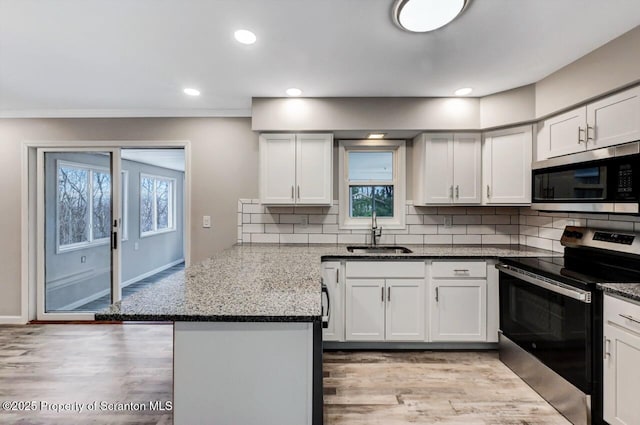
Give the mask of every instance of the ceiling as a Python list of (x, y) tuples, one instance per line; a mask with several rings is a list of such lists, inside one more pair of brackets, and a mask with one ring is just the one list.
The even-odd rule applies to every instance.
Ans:
[[(403, 32), (392, 24), (390, 13), (392, 0), (145, 0), (126, 1), (100, 0), (0, 0), (0, 116), (249, 116), (252, 97), (281, 97), (289, 87), (298, 87), (309, 97), (360, 96), (451, 96), (456, 89), (467, 86), (474, 88), (473, 96), (480, 96), (532, 83), (640, 24), (640, 0), (473, 0), (465, 12), (451, 24), (432, 33), (418, 34)], [(235, 29), (251, 29), (259, 38), (253, 46), (241, 45), (232, 37)], [(189, 98), (181, 91), (186, 87), (197, 87), (203, 95)]]

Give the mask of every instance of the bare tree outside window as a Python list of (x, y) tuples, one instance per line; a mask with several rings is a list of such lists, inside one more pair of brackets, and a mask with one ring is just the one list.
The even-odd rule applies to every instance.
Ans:
[(173, 200), (174, 180), (166, 178), (142, 175), (141, 178), (141, 190), (140, 194), (141, 212), (141, 230), (143, 234), (169, 230), (173, 229), (175, 225), (173, 218), (174, 198)]
[(111, 177), (108, 173), (95, 171), (93, 173), (93, 220), (92, 225), (93, 229), (93, 239), (109, 238), (111, 230)]
[(140, 223), (142, 232), (150, 232), (154, 230), (153, 204), (154, 192), (154, 184), (155, 180), (153, 178), (141, 177), (141, 208), (140, 206), (141, 218)]
[(60, 246), (86, 242), (89, 240), (88, 228), (88, 211), (89, 207), (88, 198), (88, 182), (89, 170), (73, 167), (61, 166), (58, 170), (58, 237)]

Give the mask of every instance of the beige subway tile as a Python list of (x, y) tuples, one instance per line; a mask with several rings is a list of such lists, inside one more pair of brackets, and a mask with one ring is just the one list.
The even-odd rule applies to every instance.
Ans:
[(310, 234), (309, 237), (309, 243), (314, 244), (337, 244), (338, 236), (339, 235), (333, 234)]
[(338, 216), (336, 215), (309, 215), (309, 223), (312, 224), (337, 224), (337, 220)]
[(467, 232), (467, 226), (465, 225), (454, 225), (450, 227), (446, 227), (443, 225), (439, 225), (438, 228), (438, 234), (466, 234)]
[(438, 232), (438, 226), (434, 225), (409, 225), (409, 233), (412, 234), (437, 234)]
[(293, 233), (293, 224), (265, 224), (265, 233)]
[(264, 212), (264, 208), (262, 205), (258, 204), (243, 204), (243, 213), (250, 214), (261, 214)]
[(423, 235), (416, 235), (410, 234), (412, 235), (399, 235), (395, 236), (395, 243), (400, 244), (423, 244), (424, 239)]
[(467, 233), (470, 234), (495, 234), (496, 232), (496, 227), (497, 226), (493, 225), (481, 224), (483, 225), (471, 225), (467, 226)]
[(497, 234), (493, 235), (482, 235), (482, 244), (510, 244), (511, 242), (511, 236), (509, 235)]
[(554, 240), (558, 240), (562, 237), (563, 231), (562, 229), (550, 228), (539, 228), (538, 236), (541, 238), (549, 239)]
[(279, 215), (277, 214), (251, 214), (251, 223), (260, 223), (271, 224), (278, 223), (279, 221)]
[(279, 243), (279, 235), (277, 234), (252, 234), (251, 237), (251, 242), (254, 243)]
[(517, 207), (496, 207), (495, 210), (495, 214), (502, 215), (519, 215), (519, 208)]
[(323, 207), (318, 206), (308, 207), (296, 207), (298, 206), (294, 207), (294, 214), (323, 214)]
[(425, 235), (424, 238), (424, 244), (431, 245), (449, 245), (453, 243), (453, 235), (444, 235), (440, 234), (438, 235)]
[(291, 224), (297, 224), (302, 223), (303, 219), (307, 219), (308, 221), (308, 216), (303, 214), (281, 214), (280, 217), (280, 223)]
[(526, 216), (525, 219), (525, 224), (530, 226), (547, 227), (552, 227), (553, 222), (553, 218), (551, 217), (539, 216)]
[(453, 244), (480, 244), (482, 243), (482, 239), (481, 235), (453, 235)]
[(243, 227), (243, 232), (246, 233), (264, 233), (264, 224), (244, 224)]
[(294, 224), (294, 233), (314, 233), (318, 234), (323, 232), (323, 228), (321, 224), (310, 224), (308, 225)]
[(462, 215), (466, 213), (466, 207), (452, 206), (450, 207), (438, 207), (437, 210), (437, 214), (440, 215)]
[(294, 212), (294, 208), (292, 207), (283, 207), (271, 206), (267, 206), (265, 207), (265, 211), (266, 213), (275, 214), (293, 214)]
[(308, 238), (309, 234), (280, 234), (280, 243), (285, 244), (307, 244), (309, 240)]
[(549, 239), (544, 239), (532, 236), (526, 236), (526, 245), (529, 246), (542, 249), (552, 250), (553, 248), (553, 241)]
[(520, 222), (520, 216), (518, 215), (512, 215), (511, 218), (511, 224), (519, 224)]
[(338, 237), (338, 243), (341, 244), (362, 244), (366, 243), (366, 235), (362, 234), (339, 234)]
[(538, 236), (538, 233), (539, 227), (535, 226), (520, 225), (519, 227), (519, 231), (521, 235), (530, 236)]
[(519, 225), (513, 225), (509, 224), (511, 225), (496, 225), (496, 234), (501, 234), (508, 235), (519, 234)]
[(483, 216), (479, 215), (456, 215), (452, 216), (452, 222), (454, 225), (459, 224), (481, 224)]
[(521, 207), (520, 210), (520, 215), (535, 216), (539, 215), (539, 212), (536, 210), (534, 210), (529, 207)]
[(476, 215), (494, 215), (496, 209), (493, 207), (469, 207), (471, 208), (467, 208), (467, 214)]
[(483, 215), (482, 218), (482, 224), (510, 224), (511, 222), (511, 216), (509, 215)]
[(406, 224), (409, 225), (423, 224), (423, 216), (421, 215), (406, 215)]

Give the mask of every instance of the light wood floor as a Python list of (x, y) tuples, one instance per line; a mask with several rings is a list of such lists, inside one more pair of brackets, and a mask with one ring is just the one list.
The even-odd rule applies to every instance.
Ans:
[[(325, 352), (324, 370), (325, 402), (325, 425), (465, 424), (536, 425), (568, 425), (567, 421), (499, 361), (495, 352)], [(61, 403), (104, 401), (111, 403), (146, 403), (150, 401), (170, 401), (172, 394), (172, 325), (54, 325), (0, 326), (0, 401), (10, 400)], [(170, 412), (73, 412), (59, 413), (48, 411), (24, 412), (8, 412), (0, 410), (0, 424), (57, 425), (95, 424), (170, 425), (173, 417)]]

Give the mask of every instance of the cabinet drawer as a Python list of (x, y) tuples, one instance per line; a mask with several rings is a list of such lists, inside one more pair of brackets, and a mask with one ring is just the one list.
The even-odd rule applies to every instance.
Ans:
[(604, 324), (612, 323), (637, 333), (640, 333), (640, 305), (634, 303), (630, 301), (623, 300), (607, 295), (604, 298)]
[(360, 261), (356, 262), (346, 262), (346, 277), (388, 278), (425, 278), (425, 263), (421, 261), (420, 262), (414, 261), (389, 262), (381, 261)]
[(467, 277), (474, 278), (485, 278), (487, 271), (486, 263), (483, 261), (434, 261), (432, 264), (431, 273), (431, 277), (436, 278), (463, 278)]

